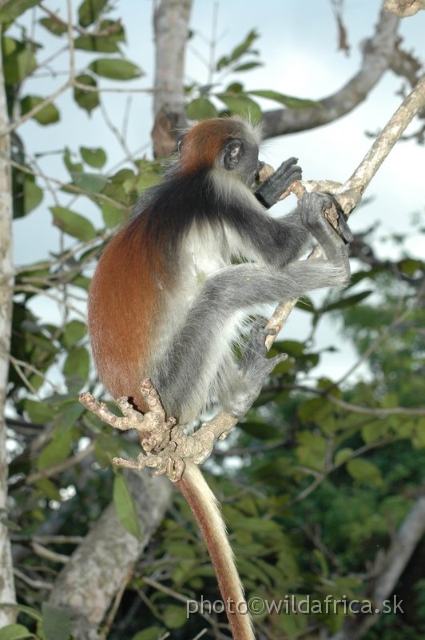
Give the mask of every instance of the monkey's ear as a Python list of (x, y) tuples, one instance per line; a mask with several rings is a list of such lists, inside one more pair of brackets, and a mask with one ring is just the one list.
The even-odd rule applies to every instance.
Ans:
[(180, 157), (181, 155), (184, 143), (185, 134), (180, 134), (177, 139), (177, 151), (179, 155)]
[(241, 140), (237, 139), (231, 139), (226, 145), (224, 149), (223, 156), (223, 164), (225, 169), (230, 171), (236, 168), (240, 161), (242, 154), (242, 144)]

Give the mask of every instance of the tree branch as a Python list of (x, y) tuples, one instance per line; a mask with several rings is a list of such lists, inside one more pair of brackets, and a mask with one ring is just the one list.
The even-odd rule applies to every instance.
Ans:
[(389, 67), (396, 46), (399, 18), (382, 10), (373, 37), (363, 43), (363, 63), (361, 68), (352, 79), (347, 82), (339, 91), (318, 101), (320, 105), (303, 109), (287, 108), (267, 111), (263, 115), (264, 128), (263, 132), (265, 139), (296, 132), (303, 131), (330, 123), (348, 113), (365, 100), (369, 93), (378, 82)]
[[(316, 190), (328, 192), (334, 194), (347, 217), (359, 202), (366, 188), (393, 147), (415, 115), (425, 107), (425, 76), (423, 76), (390, 119), (368, 152), (350, 178), (342, 186), (338, 186), (312, 181), (294, 183), (293, 191), (300, 197), (304, 188), (310, 191)], [(296, 300), (287, 300), (278, 305), (273, 315), (267, 324), (265, 329), (273, 329), (275, 333), (266, 337), (266, 346), (269, 350), (296, 303)], [(320, 256), (320, 248), (316, 247), (308, 259), (313, 259)]]
[(407, 17), (414, 15), (419, 11), (425, 9), (425, 0), (385, 0), (383, 5), (385, 10), (394, 14), (402, 18)]
[[(10, 141), (8, 135), (2, 135), (0, 139), (0, 251), (1, 261), (0, 292), (0, 566), (2, 566), (0, 584), (0, 602), (15, 603), (15, 593), (10, 542), (7, 527), (1, 520), (2, 512), (6, 512), (7, 506), (7, 469), (6, 446), (6, 424), (4, 414), (8, 377), (12, 316), (12, 304), (14, 279), (12, 237), (12, 222), (13, 214), (12, 191), (10, 164)], [(8, 118), (7, 101), (4, 83), (3, 61), (0, 53), (0, 130), (6, 129), (8, 125)], [(12, 610), (0, 608), (0, 628), (14, 621), (15, 615)]]
[(160, 158), (170, 155), (175, 149), (178, 130), (186, 126), (184, 83), (183, 78), (185, 53), (188, 35), (188, 26), (191, 10), (192, 0), (182, 0), (178, 3), (173, 0), (162, 0), (154, 13), (155, 51), (155, 69), (154, 92), (154, 126), (152, 132), (152, 137), (155, 157)]

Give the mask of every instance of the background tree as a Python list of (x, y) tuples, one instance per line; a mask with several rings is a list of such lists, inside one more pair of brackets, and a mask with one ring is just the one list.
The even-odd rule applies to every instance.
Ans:
[[(117, 638), (148, 640), (165, 636), (194, 638), (206, 627), (210, 637), (226, 637), (226, 620), (220, 614), (186, 616), (186, 599), (218, 600), (216, 583), (201, 539), (187, 509), (165, 478), (150, 479), (147, 473), (123, 475), (110, 465), (113, 455), (138, 456), (136, 440), (115, 433), (77, 403), (81, 387), (101, 393), (91, 366), (85, 329), (85, 298), (95, 259), (117, 225), (127, 218), (138, 193), (159, 181), (163, 166), (129, 144), (126, 134), (132, 103), (153, 93), (139, 65), (127, 57), (125, 25), (105, 0), (86, 0), (59, 13), (50, 2), (8, 0), (0, 5), (3, 62), (0, 101), (1, 222), (0, 249), (2, 255), (0, 385), (4, 390), (6, 420), (0, 441), (0, 602), (13, 604), (15, 587), (19, 606), (0, 608), (0, 640), (35, 637), (51, 640)], [(308, 596), (323, 604), (328, 593), (342, 601), (338, 607), (303, 615), (260, 612), (255, 618), (259, 638), (303, 637), (340, 638), (422, 638), (425, 621), (423, 571), (425, 411), (422, 398), (424, 262), (408, 250), (410, 237), (397, 234), (386, 241), (398, 245), (395, 259), (381, 259), (376, 229), (357, 235), (352, 251), (356, 268), (350, 289), (302, 302), (302, 313), (311, 320), (307, 339), (287, 339), (273, 346), (291, 357), (279, 366), (252, 411), (224, 447), (217, 450), (208, 466), (212, 485), (223, 506), (247, 594), (271, 601), (291, 594), (297, 602)], [(415, 84), (423, 72), (420, 62), (402, 46), (398, 34), (401, 22), (393, 13), (381, 12), (374, 32), (363, 45), (361, 66), (342, 88), (316, 102), (266, 89), (247, 90), (242, 83), (260, 63), (257, 32), (253, 30), (227, 54), (211, 56), (209, 83), (185, 80), (183, 60), (192, 4), (162, 0), (155, 9), (156, 75), (153, 133), (154, 153), (159, 159), (173, 148), (175, 124), (230, 111), (262, 117), (267, 138), (330, 124), (363, 102), (387, 71), (401, 77), (402, 93)], [(40, 260), (12, 268), (9, 228), (13, 209), (18, 235), (23, 218), (49, 208), (60, 242)], [(332, 378), (320, 365), (326, 355), (314, 340), (327, 316), (338, 325), (358, 353), (358, 361), (342, 376)], [(404, 601), (404, 614), (344, 616), (344, 603), (364, 598), (383, 599), (395, 596)], [(102, 117), (122, 154), (108, 164), (109, 150), (87, 141)], [(332, 2), (339, 38), (339, 47), (346, 51), (350, 34), (344, 25), (343, 2)], [(30, 120), (49, 132), (38, 149), (32, 147)], [(420, 215), (411, 224), (411, 236), (420, 244), (425, 229)], [(81, 140), (67, 138), (66, 131), (74, 121), (81, 123)], [(123, 128), (111, 114), (118, 104), (126, 104)], [(422, 142), (423, 129), (420, 118), (408, 135)], [(6, 458), (9, 463), (8, 501), (6, 497)]]

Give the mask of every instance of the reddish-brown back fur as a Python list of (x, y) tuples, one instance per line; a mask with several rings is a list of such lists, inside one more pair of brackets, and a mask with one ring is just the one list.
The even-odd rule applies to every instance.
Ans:
[(165, 275), (163, 264), (149, 249), (149, 241), (145, 233), (145, 218), (138, 216), (118, 233), (107, 247), (100, 260), (90, 288), (88, 321), (94, 360), (101, 380), (114, 398), (128, 396), (141, 411), (147, 410), (139, 391), (140, 382), (148, 374), (151, 355), (150, 347), (155, 339), (154, 333), (157, 323), (161, 306), (159, 298), (161, 289), (158, 285)]
[[(178, 260), (171, 260), (168, 240), (177, 238), (178, 234), (171, 230), (161, 213), (173, 215), (172, 208), (159, 211), (153, 203), (150, 209), (141, 212), (114, 237), (103, 253), (92, 281), (89, 299), (89, 329), (94, 360), (101, 380), (114, 398), (126, 396), (142, 411), (147, 410), (139, 391), (139, 386), (144, 377), (150, 376), (155, 347), (162, 338), (159, 334), (161, 314), (166, 312), (165, 290), (173, 288)], [(190, 175), (200, 169), (212, 167), (219, 158), (226, 140), (244, 135), (247, 125), (236, 119), (221, 119), (217, 118), (195, 124), (186, 134), (177, 175)], [(188, 216), (179, 217), (176, 210), (177, 221)], [(171, 198), (165, 204), (169, 207)]]

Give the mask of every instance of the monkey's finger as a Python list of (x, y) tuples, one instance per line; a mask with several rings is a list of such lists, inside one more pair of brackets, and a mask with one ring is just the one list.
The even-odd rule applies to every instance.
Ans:
[(280, 198), (283, 193), (286, 192), (293, 182), (301, 180), (302, 174), (301, 168), (296, 164), (297, 158), (292, 157), (281, 164), (277, 171), (264, 182), (260, 186), (255, 193), (258, 200), (267, 208), (269, 208), (275, 204)]
[(350, 243), (355, 239), (347, 223), (344, 213), (340, 210), (338, 213), (338, 231), (340, 235), (343, 239), (346, 244)]
[(328, 194), (323, 194), (323, 209), (324, 215), (327, 220), (345, 242), (347, 244), (353, 241), (353, 235), (347, 223), (346, 218), (335, 197)]

